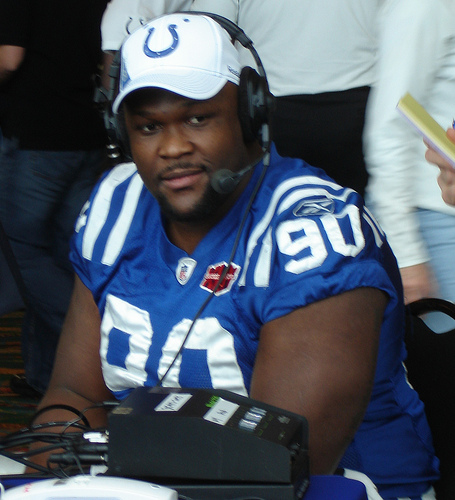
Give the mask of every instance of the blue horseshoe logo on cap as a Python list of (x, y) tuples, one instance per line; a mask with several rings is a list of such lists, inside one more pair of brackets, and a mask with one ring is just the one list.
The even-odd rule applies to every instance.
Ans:
[(153, 58), (160, 58), (166, 56), (175, 50), (179, 42), (179, 38), (176, 29), (178, 25), (172, 24), (167, 27), (173, 39), (171, 46), (166, 49), (159, 51), (154, 51), (149, 48), (148, 44), (151, 37), (155, 29), (154, 27), (150, 28), (149, 33), (145, 41), (144, 46), (144, 52), (148, 57)]

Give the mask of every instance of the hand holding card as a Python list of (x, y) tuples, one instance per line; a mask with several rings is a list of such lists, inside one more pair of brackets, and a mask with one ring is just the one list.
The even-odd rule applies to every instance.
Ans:
[(455, 144), (449, 140), (444, 129), (425, 109), (422, 105), (413, 98), (411, 94), (407, 93), (400, 100), (397, 105), (397, 108), (402, 114), (419, 132), (423, 136), (426, 143), (435, 150), (455, 168)]

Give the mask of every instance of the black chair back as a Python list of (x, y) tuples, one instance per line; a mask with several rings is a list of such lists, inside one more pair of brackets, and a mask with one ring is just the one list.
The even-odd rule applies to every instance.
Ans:
[(408, 356), (405, 364), (408, 371), (408, 380), (417, 391), (424, 404), (427, 417), (432, 433), (436, 454), (440, 460), (441, 479), (435, 484), (436, 495), (438, 500), (453, 500), (455, 496), (455, 330), (442, 333), (436, 333), (427, 326), (422, 318), (426, 313), (437, 311), (444, 313), (455, 319), (455, 304), (442, 299), (428, 298), (411, 303), (407, 307), (407, 319), (408, 323), (405, 341), (408, 352)]

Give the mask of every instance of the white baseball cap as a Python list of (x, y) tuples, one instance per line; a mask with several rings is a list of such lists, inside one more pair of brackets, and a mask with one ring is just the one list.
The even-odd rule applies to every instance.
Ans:
[(202, 100), (208, 99), (216, 95), (228, 81), (238, 85), (241, 67), (238, 53), (227, 31), (214, 20), (206, 15), (186, 13), (176, 13), (156, 18), (140, 28), (127, 38), (121, 49), (121, 62), (119, 92), (113, 104), (113, 110), (116, 114), (124, 98), (133, 91), (144, 88), (153, 87), (165, 89), (191, 99)]

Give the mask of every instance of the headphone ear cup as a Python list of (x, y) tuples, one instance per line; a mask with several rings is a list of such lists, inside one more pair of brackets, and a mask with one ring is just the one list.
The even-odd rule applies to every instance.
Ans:
[(122, 105), (119, 110), (117, 114), (113, 114), (112, 119), (112, 123), (114, 132), (119, 146), (125, 158), (131, 160), (132, 157), (130, 147), (128, 135), (126, 129), (126, 125), (123, 107)]
[(258, 139), (260, 130), (263, 124), (269, 122), (269, 118), (270, 108), (273, 97), (269, 90), (268, 84), (266, 78), (259, 75), (257, 71), (250, 67), (246, 66), (241, 71), (238, 94), (238, 113), (244, 139), (247, 144)]
[(108, 148), (108, 157), (112, 159), (122, 161), (131, 159), (131, 155), (123, 110), (120, 110), (116, 116), (111, 109), (111, 103), (109, 102), (104, 112), (104, 121), (108, 139), (107, 150)]

